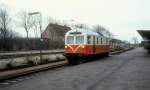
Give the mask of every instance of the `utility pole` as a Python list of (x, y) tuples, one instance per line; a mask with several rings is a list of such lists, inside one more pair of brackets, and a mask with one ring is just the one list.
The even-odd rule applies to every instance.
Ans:
[(28, 15), (31, 15), (29, 16), (39, 14), (40, 15), (39, 18), (40, 16), (39, 22), (38, 22), (40, 26), (39, 25), (40, 33), (40, 39), (39, 37), (40, 45), (40, 60), (42, 60), (42, 40), (43, 42), (42, 35), (42, 16), (41, 12), (31, 12), (33, 13), (28, 13)]

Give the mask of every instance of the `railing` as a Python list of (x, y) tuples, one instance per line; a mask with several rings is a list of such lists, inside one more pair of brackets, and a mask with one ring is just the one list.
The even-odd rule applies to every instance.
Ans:
[[(35, 51), (31, 51), (17, 52), (6, 52), (0, 53), (0, 59), (14, 58), (18, 57), (31, 56), (39, 55), (40, 53), (40, 51), (33, 50)], [(42, 51), (42, 55), (53, 54), (59, 54), (64, 52), (64, 50), (62, 49), (58, 50), (44, 50)]]

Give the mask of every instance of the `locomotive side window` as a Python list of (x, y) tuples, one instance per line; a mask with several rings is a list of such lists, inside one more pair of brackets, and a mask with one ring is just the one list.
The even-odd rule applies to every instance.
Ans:
[(106, 38), (104, 38), (104, 45), (106, 45)]
[(101, 38), (99, 36), (99, 44), (101, 44)]
[(101, 44), (103, 44), (103, 38), (101, 38)]
[(97, 36), (97, 44), (99, 44), (99, 38)]
[(91, 44), (91, 36), (87, 36), (87, 44)]
[(97, 43), (97, 37), (95, 36), (92, 37), (94, 38), (93, 42), (96, 46)]
[(102, 39), (102, 43), (104, 46), (104, 36)]
[(74, 37), (72, 36), (67, 36), (67, 44), (73, 44), (74, 42)]
[(76, 44), (84, 44), (84, 37), (82, 36), (76, 36)]
[(108, 37), (108, 45), (110, 45), (110, 39)]
[(109, 38), (106, 38), (107, 44), (108, 46), (109, 44)]
[(105, 40), (106, 43), (105, 43), (107, 46), (107, 39), (106, 37)]

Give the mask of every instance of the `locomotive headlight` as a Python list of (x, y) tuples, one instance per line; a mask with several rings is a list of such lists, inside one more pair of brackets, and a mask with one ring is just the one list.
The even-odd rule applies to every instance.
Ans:
[(83, 48), (85, 48), (84, 44), (82, 47)]
[(67, 45), (65, 45), (65, 48), (67, 48)]

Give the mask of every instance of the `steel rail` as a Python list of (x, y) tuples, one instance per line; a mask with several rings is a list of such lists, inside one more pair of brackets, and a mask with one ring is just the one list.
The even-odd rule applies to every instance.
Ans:
[(68, 64), (66, 60), (62, 61), (60, 61), (52, 63), (41, 65), (31, 67), (19, 69), (15, 70), (5, 71), (0, 72), (0, 80), (3, 80), (12, 78), (21, 76), (31, 74), (37, 72), (44, 71), (45, 70), (52, 69), (64, 66)]

